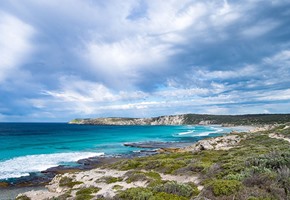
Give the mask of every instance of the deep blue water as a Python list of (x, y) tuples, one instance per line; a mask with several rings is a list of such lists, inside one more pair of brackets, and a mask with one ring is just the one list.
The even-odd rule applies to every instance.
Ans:
[(123, 154), (138, 150), (137, 148), (126, 147), (122, 144), (129, 142), (162, 141), (160, 142), (193, 142), (201, 139), (205, 137), (210, 137), (219, 135), (224, 132), (229, 132), (231, 129), (224, 129), (218, 126), (101, 126), (79, 125), (74, 125), (62, 123), (0, 123), (0, 179), (4, 179), (23, 176), (27, 175), (31, 172), (35, 172), (39, 171), (62, 164), (67, 164), (87, 157), (98, 156), (102, 154), (107, 155)]

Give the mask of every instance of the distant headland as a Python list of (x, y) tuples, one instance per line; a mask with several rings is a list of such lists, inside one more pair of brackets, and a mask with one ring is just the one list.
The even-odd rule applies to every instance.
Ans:
[(69, 122), (69, 124), (75, 124), (98, 125), (198, 125), (222, 124), (224, 126), (249, 125), (256, 125), (271, 124), (275, 123), (279, 124), (289, 122), (290, 120), (290, 114), (258, 114), (236, 115), (219, 115), (197, 114), (183, 114), (179, 115), (173, 115), (163, 116), (148, 118), (128, 118), (118, 117), (98, 118), (76, 119)]

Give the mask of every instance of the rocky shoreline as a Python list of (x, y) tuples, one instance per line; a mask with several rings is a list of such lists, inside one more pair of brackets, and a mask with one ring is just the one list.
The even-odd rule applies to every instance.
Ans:
[[(145, 182), (135, 182), (128, 184), (125, 180), (129, 179), (125, 175), (128, 171), (113, 171), (109, 169), (103, 169), (98, 167), (103, 165), (94, 165), (96, 168), (84, 171), (77, 171), (71, 172), (61, 173), (55, 176), (49, 184), (47, 185), (45, 190), (36, 191), (32, 191), (21, 194), (18, 196), (24, 195), (28, 197), (33, 200), (49, 199), (55, 197), (61, 197), (67, 193), (69, 188), (62, 186), (60, 182), (62, 178), (68, 177), (71, 182), (83, 182), (72, 187), (73, 190), (78, 190), (83, 188), (98, 187), (102, 189), (94, 195), (101, 197), (110, 198), (114, 196), (117, 190), (113, 189), (115, 185), (121, 185), (123, 190), (134, 187), (144, 187), (148, 184)], [(235, 147), (239, 145), (242, 140), (246, 139), (246, 135), (235, 132), (231, 132), (230, 134), (224, 135), (220, 137), (212, 138), (201, 140), (194, 144), (189, 145), (185, 147), (180, 148), (172, 146), (163, 146), (166, 144), (156, 143), (128, 143), (124, 145), (135, 147), (146, 148), (160, 147), (158, 149), (158, 153), (165, 153), (188, 152), (197, 152), (207, 150), (228, 150)], [(121, 179), (125, 181), (118, 181), (118, 184), (96, 183), (97, 180), (108, 176)], [(261, 127), (254, 129), (253, 127), (249, 132), (254, 132), (268, 129), (273, 127), (266, 127), (262, 128)], [(86, 159), (79, 162), (85, 165), (91, 166), (96, 163), (89, 163), (92, 161)], [(76, 197), (76, 193), (70, 193), (71, 197), (67, 199), (73, 199)], [(170, 178), (174, 180), (182, 180), (182, 178), (175, 176)], [(198, 183), (198, 177), (195, 177), (195, 182)], [(117, 160), (112, 159), (111, 162), (112, 163), (116, 162)]]
[[(72, 167), (60, 166), (53, 168), (48, 169), (40, 173), (43, 175), (39, 177), (36, 176), (34, 177), (25, 178), (12, 185), (6, 183), (2, 184), (2, 189), (5, 188), (9, 190), (10, 187), (12, 189), (24, 187), (30, 186), (28, 187), (38, 188), (40, 186), (45, 186), (46, 189), (42, 188), (40, 192), (30, 192), (23, 194), (32, 199), (39, 199), (42, 193), (44, 192), (42, 199), (47, 199), (47, 195), (53, 196), (64, 195), (64, 191), (56, 193), (56, 190), (49, 189), (51, 184), (56, 184), (55, 177), (62, 177), (73, 174), (78, 174), (84, 172), (88, 172), (96, 170), (101, 166), (117, 162), (120, 160), (128, 158), (130, 159), (142, 156), (146, 156), (150, 155), (167, 153), (198, 152), (206, 150), (228, 150), (235, 147), (239, 145), (240, 142), (246, 139), (247, 135), (245, 134), (241, 134), (238, 132), (232, 131), (231, 133), (218, 137), (213, 138), (209, 138), (201, 140), (193, 144), (191, 143), (179, 143), (181, 144), (166, 142), (165, 143), (159, 142), (131, 143), (126, 143), (123, 145), (134, 147), (142, 148), (144, 149), (129, 155), (116, 156), (106, 157), (100, 157), (84, 159), (77, 161), (80, 165), (77, 167)], [(273, 128), (276, 126), (260, 126), (258, 127), (248, 127), (244, 130), (248, 130), (250, 134), (251, 133), (268, 130)], [(85, 184), (80, 187), (87, 187)], [(33, 197), (37, 193), (37, 198)], [(138, 184), (135, 186), (139, 186)], [(0, 186), (1, 189), (1, 183)]]

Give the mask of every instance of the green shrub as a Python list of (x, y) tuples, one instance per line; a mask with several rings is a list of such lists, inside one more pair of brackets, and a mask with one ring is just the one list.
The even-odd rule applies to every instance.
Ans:
[(87, 188), (83, 188), (76, 192), (76, 200), (90, 200), (90, 199), (94, 197), (90, 194), (96, 193), (101, 190), (99, 189), (101, 188), (94, 187), (91, 187)]
[(228, 180), (234, 180), (241, 181), (245, 179), (245, 178), (249, 176), (249, 174), (244, 172), (241, 173), (229, 174), (226, 176), (227, 181)]
[(156, 180), (161, 180), (161, 178), (160, 174), (156, 172), (151, 171), (149, 172), (145, 172), (145, 175), (148, 177), (152, 178)]
[(157, 193), (152, 197), (148, 200), (188, 200), (188, 198), (172, 194), (169, 194), (164, 192), (160, 192), (158, 193)]
[(50, 198), (49, 200), (67, 200), (70, 196), (71, 198), (71, 193), (70, 195), (71, 191), (69, 191), (57, 197)]
[(214, 195), (217, 196), (228, 195), (226, 196), (233, 194), (238, 191), (241, 187), (242, 185), (239, 181), (233, 180), (213, 180), (211, 184), (213, 191)]
[(116, 168), (122, 170), (126, 170), (137, 169), (141, 164), (140, 162), (134, 159), (129, 159), (127, 160), (119, 162), (121, 163), (116, 163)]
[(129, 171), (125, 173), (125, 176), (127, 176), (126, 182), (129, 183), (139, 181), (145, 181), (149, 182), (156, 181), (160, 181), (161, 179), (161, 178), (160, 174), (152, 171), (148, 172), (136, 171)]
[(153, 197), (154, 193), (147, 188), (136, 187), (138, 188), (130, 188), (126, 190), (122, 191), (121, 190), (117, 196), (118, 198), (126, 200), (148, 200)]
[(59, 186), (64, 187), (69, 187), (71, 188), (76, 185), (81, 184), (84, 182), (77, 181), (73, 181), (73, 179), (69, 177), (65, 177), (67, 176), (63, 177), (62, 177), (59, 182)]
[(149, 181), (153, 179), (151, 179), (146, 176), (144, 172), (138, 171), (129, 171), (124, 174), (128, 177), (126, 180), (127, 183), (135, 182), (140, 181)]
[(193, 184), (182, 184), (178, 183), (175, 181), (170, 181), (163, 184), (156, 185), (151, 189), (155, 192), (164, 192), (170, 194), (178, 195), (179, 196), (188, 197), (195, 196), (199, 193), (197, 187)]
[(159, 172), (170, 174), (174, 172), (176, 170), (180, 168), (185, 167), (189, 164), (190, 164), (192, 159), (195, 156), (191, 153), (187, 152), (185, 153), (177, 153), (163, 154), (159, 154), (142, 158), (136, 158), (124, 160), (118, 162), (110, 165), (108, 166), (111, 168), (122, 170), (138, 169), (153, 170)]
[(113, 188), (115, 190), (119, 190), (123, 189), (123, 186), (119, 185), (114, 185)]
[(189, 198), (187, 197), (179, 196), (175, 194), (171, 194), (164, 192), (155, 192), (151, 190), (148, 188), (143, 188), (139, 187), (137, 188), (130, 188), (124, 191), (120, 191), (118, 195), (117, 193), (117, 199), (130, 200), (188, 200)]
[(123, 178), (121, 177), (106, 176), (105, 176), (101, 178), (96, 181), (97, 183), (100, 182), (104, 182), (108, 184), (119, 182), (123, 180)]
[(290, 168), (290, 153), (274, 151), (271, 152), (257, 157), (256, 157), (249, 159), (247, 164), (250, 165), (257, 166), (261, 168), (262, 167), (269, 169), (276, 170), (282, 167), (283, 166), (289, 166)]

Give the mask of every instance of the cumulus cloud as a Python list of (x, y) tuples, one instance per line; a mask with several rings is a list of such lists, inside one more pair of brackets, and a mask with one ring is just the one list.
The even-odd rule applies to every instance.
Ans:
[(26, 61), (28, 56), (30, 55), (33, 50), (33, 45), (31, 42), (32, 38), (36, 31), (28, 24), (22, 21), (16, 17), (12, 15), (8, 14), (4, 12), (0, 12), (0, 33), (1, 31), (0, 40), (0, 82), (2, 82), (12, 73), (16, 73), (15, 70)]
[(41, 1), (26, 0), (17, 2), (8, 1), (1, 4), (0, 33), (0, 83), (0, 95), (6, 97), (0, 104), (1, 119), (19, 119), (23, 116), (38, 120), (67, 120), (74, 117), (103, 116), (147, 116), (187, 112), (233, 114), (238, 113), (289, 112), (289, 77), (290, 51), (289, 31), (290, 2), (282, 0), (264, 1), (210, 1), (175, 0), (165, 1), (153, 0), (139, 1), (133, 0), (119, 1), (115, 0), (99, 1), (64, 0), (60, 5), (58, 1)]

